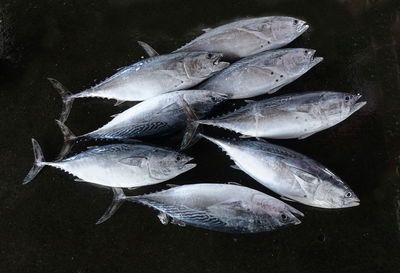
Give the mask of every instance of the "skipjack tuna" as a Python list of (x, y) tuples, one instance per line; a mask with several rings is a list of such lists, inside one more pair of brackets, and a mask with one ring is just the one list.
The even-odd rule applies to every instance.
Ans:
[(323, 60), (323, 57), (313, 57), (316, 51), (312, 49), (297, 48), (291, 49), (282, 49), (264, 52), (240, 60), (234, 63), (229, 67), (202, 83), (196, 88), (200, 89), (218, 91), (226, 94), (232, 99), (248, 98), (265, 94), (270, 94), (275, 92), (281, 88), (297, 79)]
[(303, 21), (293, 17), (275, 16), (264, 17), (241, 20), (220, 26), (213, 29), (205, 29), (206, 32), (174, 52), (195, 51), (199, 51), (219, 52), (223, 53), (225, 59), (235, 60), (267, 50), (275, 49), (285, 46), (305, 32), (310, 27)]
[(111, 187), (116, 187), (131, 188), (155, 184), (163, 182), (173, 178), (197, 166), (193, 163), (188, 164), (193, 158), (172, 150), (158, 147), (141, 144), (114, 144), (90, 148), (88, 150), (63, 160), (52, 162), (46, 162), (44, 158), (40, 147), (36, 140), (32, 139), (33, 148), (35, 159), (33, 167), (25, 178), (23, 184), (29, 183), (41, 170), (45, 166), (51, 166), (60, 169), (77, 177), (79, 182), (86, 182)]
[(111, 205), (103, 216), (97, 223), (102, 223), (112, 216), (124, 200), (139, 203), (150, 207), (160, 211), (159, 218), (163, 224), (167, 224), (171, 220), (172, 223), (182, 226), (188, 225), (222, 232), (241, 233), (252, 233), (269, 231), (278, 229), (287, 226), (300, 224), (302, 222), (295, 216), (305, 216), (301, 212), (279, 200), (261, 192), (240, 185), (224, 184), (194, 184), (190, 185), (176, 186), (170, 189), (159, 192), (137, 196), (126, 196), (121, 189), (113, 188), (114, 194), (114, 198)]
[(49, 78), (50, 81), (62, 97), (63, 103), (63, 109), (59, 120), (64, 123), (68, 117), (73, 101), (77, 98), (92, 97), (96, 97), (108, 99), (115, 99), (120, 103), (124, 101), (141, 101), (167, 92), (185, 89), (192, 87), (223, 69), (227, 67), (229, 63), (220, 61), (222, 53), (197, 52), (182, 52), (152, 57), (138, 62), (122, 69), (118, 72), (97, 85), (79, 93), (73, 94), (66, 89), (61, 83), (53, 79)]
[(257, 181), (281, 196), (284, 200), (296, 201), (311, 206), (323, 208), (342, 208), (358, 206), (360, 201), (351, 189), (337, 176), (325, 167), (313, 160), (305, 156), (293, 151), (280, 146), (271, 144), (264, 141), (254, 141), (234, 139), (230, 140), (223, 140), (201, 135), (218, 146), (229, 155), (229, 156), (235, 163), (234, 168), (242, 170)]
[(183, 108), (182, 99), (188, 104), (199, 117), (204, 117), (213, 107), (226, 99), (226, 95), (210, 91), (200, 90), (181, 90), (159, 95), (148, 99), (130, 108), (119, 114), (113, 116), (112, 120), (103, 126), (91, 132), (76, 137), (69, 128), (61, 122), (57, 121), (64, 136), (64, 146), (59, 158), (63, 158), (63, 155), (67, 154), (74, 142), (85, 139), (126, 139), (142, 137), (154, 135), (164, 135), (184, 129), (186, 123), (187, 117)]
[(250, 103), (243, 107), (233, 112), (216, 118), (205, 120), (196, 120), (196, 115), (184, 104), (187, 112), (192, 124), (187, 127), (191, 130), (196, 130), (199, 124), (210, 125), (234, 131), (241, 134), (244, 137), (262, 137), (280, 139), (289, 139), (294, 138), (303, 139), (337, 124), (346, 119), (366, 104), (365, 101), (358, 102), (362, 96), (359, 94), (354, 95), (349, 93), (334, 92), (328, 91), (321, 91), (281, 96)]

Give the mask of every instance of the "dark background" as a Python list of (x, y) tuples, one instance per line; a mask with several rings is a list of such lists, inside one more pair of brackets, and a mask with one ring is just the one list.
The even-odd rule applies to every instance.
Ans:
[[(174, 1), (116, 0), (102, 1), (86, 0), (64, 1), (0, 0), (0, 272), (281, 272), (400, 272), (400, 204), (399, 181), (400, 148), (400, 70), (399, 66), (400, 18), (399, 1), (357, 0), (338, 1), (328, 0), (300, 1), (270, 0), (248, 1), (230, 0), (196, 1), (190, 0)], [(271, 141), (305, 154), (327, 166), (345, 180), (362, 200), (359, 207), (340, 210), (323, 210), (292, 204), (306, 214), (302, 224), (275, 232), (252, 235), (231, 235), (194, 228), (160, 224), (153, 209), (126, 203), (107, 223), (94, 225), (111, 201), (111, 192), (107, 189), (73, 181), (72, 177), (53, 168), (45, 168), (31, 184), (21, 185), (22, 180), (32, 165), (33, 159), (30, 138), (35, 137), (42, 146), (46, 159), (53, 160), (62, 145), (62, 137), (54, 121), (61, 111), (61, 100), (45, 78), (56, 78), (74, 92), (80, 91), (113, 74), (117, 69), (139, 60), (144, 54), (135, 41), (145, 40), (161, 53), (172, 51), (200, 34), (202, 28), (213, 27), (236, 19), (267, 15), (290, 15), (306, 20), (312, 28), (290, 46), (314, 48), (326, 59), (301, 78), (278, 92), (329, 90), (360, 92), (368, 102), (365, 107), (341, 124), (304, 140)], [(245, 174), (229, 167), (232, 163), (217, 147), (203, 140), (186, 152), (196, 158), (197, 168), (169, 182), (177, 184), (210, 181), (220, 182), (235, 181), (272, 194)], [(113, 107), (113, 102), (96, 99), (82, 99), (75, 102), (67, 125), (76, 133), (86, 133), (109, 121), (109, 116), (127, 108), (129, 104)], [(162, 185), (144, 188), (130, 194), (150, 192), (167, 187)], [(230, 135), (225, 131), (207, 128), (207, 134), (223, 136)], [(219, 108), (220, 114), (234, 107), (231, 103)], [(147, 140), (162, 143), (171, 142), (169, 138)], [(91, 143), (81, 143), (74, 151), (79, 151)]]

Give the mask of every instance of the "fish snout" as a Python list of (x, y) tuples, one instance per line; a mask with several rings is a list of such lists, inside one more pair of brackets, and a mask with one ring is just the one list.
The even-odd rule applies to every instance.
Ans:
[(314, 66), (321, 62), (322, 60), (323, 62), (323, 57), (314, 57), (314, 56), (316, 52), (316, 50), (314, 49), (307, 49), (306, 48), (305, 53), (309, 59), (310, 61), (310, 66)]
[(309, 26), (305, 21), (297, 20), (298, 22), (296, 25), (296, 31), (301, 34), (305, 32), (309, 27)]
[(360, 200), (354, 193), (352, 197), (350, 198), (352, 199), (347, 200), (345, 199), (343, 203), (343, 207), (352, 207), (359, 206), (360, 204)]
[(352, 97), (353, 103), (350, 110), (350, 114), (351, 114), (357, 111), (365, 105), (368, 103), (366, 101), (362, 101), (358, 102), (362, 97), (362, 95), (358, 93), (355, 95), (353, 95), (353, 99)]

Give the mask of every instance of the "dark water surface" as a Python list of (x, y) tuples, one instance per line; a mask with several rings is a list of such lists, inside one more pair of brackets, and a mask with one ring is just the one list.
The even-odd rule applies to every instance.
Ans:
[[(216, 0), (212, 1), (78, 0), (73, 1), (27, 0), (0, 0), (0, 155), (0, 272), (287, 272), (400, 272), (400, 203), (399, 182), (400, 146), (400, 70), (399, 66), (400, 18), (399, 1), (320, 1), (260, 1)], [(85, 89), (114, 73), (117, 69), (139, 60), (144, 53), (135, 41), (146, 41), (161, 53), (170, 52), (200, 34), (202, 28), (212, 27), (235, 19), (265, 15), (290, 15), (306, 20), (311, 26), (310, 30), (290, 46), (315, 48), (325, 60), (300, 79), (282, 89), (277, 94), (296, 91), (329, 90), (360, 92), (369, 103), (363, 109), (341, 124), (304, 140), (271, 141), (308, 155), (327, 166), (345, 180), (362, 200), (359, 207), (341, 210), (324, 210), (293, 204), (306, 214), (302, 224), (275, 232), (252, 235), (234, 235), (172, 225), (162, 226), (153, 210), (135, 204), (125, 204), (107, 223), (94, 225), (111, 201), (111, 192), (107, 189), (73, 181), (72, 177), (52, 168), (46, 168), (31, 184), (21, 186), (22, 180), (32, 165), (33, 159), (30, 138), (35, 137), (42, 146), (46, 159), (51, 160), (57, 155), (63, 139), (53, 120), (60, 114), (61, 100), (47, 81), (47, 77), (56, 78), (74, 92)], [(186, 152), (196, 158), (197, 168), (169, 182), (176, 184), (210, 181), (221, 182), (234, 181), (270, 193), (245, 174), (229, 167), (232, 163), (217, 147), (203, 140)], [(67, 124), (75, 133), (83, 133), (96, 128), (108, 121), (110, 115), (121, 111), (130, 105), (113, 106), (113, 102), (96, 99), (82, 99), (75, 102)], [(225, 131), (207, 128), (207, 133), (215, 136), (230, 135)], [(140, 189), (137, 193), (150, 192), (167, 187), (162, 185)], [(75, 153), (94, 143), (87, 142), (76, 146)], [(164, 138), (149, 142), (172, 143), (174, 139)], [(235, 106), (228, 104), (218, 109), (220, 114)]]

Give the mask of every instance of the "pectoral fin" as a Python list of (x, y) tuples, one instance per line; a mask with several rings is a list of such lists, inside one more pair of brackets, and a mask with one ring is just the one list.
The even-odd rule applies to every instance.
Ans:
[(314, 132), (312, 133), (306, 134), (299, 137), (297, 138), (300, 140), (304, 139), (316, 133)]
[(142, 167), (144, 165), (147, 160), (147, 158), (145, 157), (136, 156), (134, 157), (130, 157), (124, 158), (118, 161), (121, 163), (126, 165), (138, 167)]
[(241, 170), (240, 167), (239, 167), (235, 164), (233, 165), (230, 166), (230, 167), (237, 170)]

